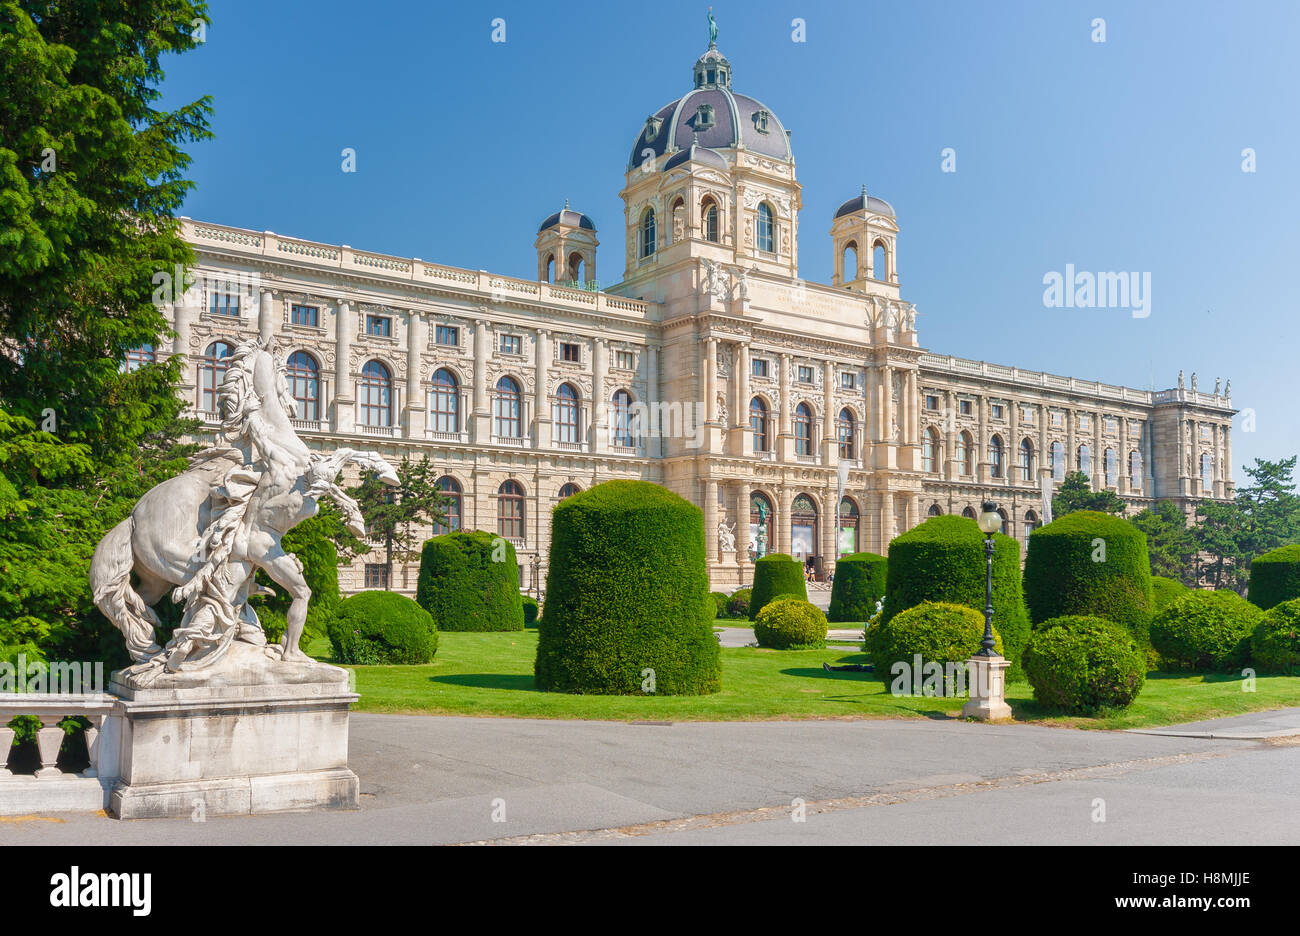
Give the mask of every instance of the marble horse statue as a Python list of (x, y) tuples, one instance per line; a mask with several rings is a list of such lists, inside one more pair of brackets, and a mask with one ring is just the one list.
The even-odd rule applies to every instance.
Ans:
[[(281, 548), (282, 535), (317, 512), (319, 498), (330, 497), (342, 508), (349, 529), (362, 536), (365, 525), (358, 506), (335, 482), (344, 464), (357, 463), (391, 486), (399, 482), (393, 467), (376, 453), (340, 449), (328, 454), (308, 450), (290, 422), (296, 411), (282, 362), (275, 359), (261, 337), (241, 343), (231, 356), (218, 396), (218, 412), (222, 419), (219, 445), (194, 455), (186, 471), (152, 488), (139, 501), (129, 517), (112, 529), (95, 548), (89, 574), (94, 602), (122, 633), (135, 664), (125, 672), (145, 684), (164, 671), (173, 674), (206, 669), (219, 662), (235, 641), (265, 647), (267, 655), (284, 662), (309, 662), (298, 646), (311, 594), (298, 559)], [(278, 647), (266, 647), (267, 640), (248, 597), (270, 591), (254, 583), (259, 568), (292, 596), (284, 639)], [(184, 614), (166, 647), (157, 644), (155, 628), (159, 620), (152, 607), (171, 591), (173, 601), (184, 603)]]

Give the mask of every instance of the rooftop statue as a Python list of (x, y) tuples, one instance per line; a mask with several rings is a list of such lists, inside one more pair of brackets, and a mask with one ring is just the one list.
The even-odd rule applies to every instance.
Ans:
[(710, 46), (715, 46), (718, 33), (717, 25), (712, 12), (711, 6), (708, 13), (709, 33), (709, 40)]
[[(265, 648), (265, 655), (277, 663), (314, 663), (298, 648), (311, 594), (298, 559), (281, 548), (282, 535), (318, 511), (319, 498), (330, 497), (342, 508), (350, 531), (364, 536), (364, 521), (357, 504), (335, 482), (344, 464), (357, 463), (391, 486), (399, 482), (393, 467), (376, 453), (341, 449), (329, 454), (308, 450), (289, 422), (297, 410), (286, 379), (284, 361), (275, 359), (260, 337), (240, 343), (230, 358), (218, 398), (223, 443), (195, 455), (186, 471), (152, 488), (138, 501), (130, 516), (111, 530), (97, 546), (88, 573), (95, 603), (123, 634), (134, 665), (124, 673), (138, 685), (151, 685), (162, 674), (198, 673), (216, 666), (236, 642)], [(266, 647), (266, 637), (248, 597), (268, 592), (253, 580), (259, 568), (292, 596), (284, 639), (278, 647)], [(154, 627), (160, 622), (152, 607), (169, 593), (184, 606), (184, 616), (165, 647), (158, 644)]]

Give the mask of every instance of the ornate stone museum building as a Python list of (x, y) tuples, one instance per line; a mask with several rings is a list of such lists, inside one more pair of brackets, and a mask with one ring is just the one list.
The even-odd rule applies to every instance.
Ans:
[[(183, 233), (198, 253), (197, 282), (168, 312), (177, 335), (171, 352), (188, 356), (187, 396), (210, 425), (226, 356), (237, 342), (261, 333), (287, 358), (299, 433), (311, 446), (364, 448), (433, 461), (453, 502), (451, 526), (495, 531), (515, 542), (527, 585), (546, 564), (551, 509), (566, 495), (612, 478), (642, 478), (662, 484), (702, 507), (714, 587), (752, 581), (753, 556), (775, 550), (811, 557), (824, 574), (845, 551), (886, 551), (889, 540), (933, 514), (974, 513), (984, 497), (998, 502), (1008, 533), (1023, 540), (1042, 519), (1042, 479), (1079, 468), (1138, 508), (1166, 497), (1188, 509), (1200, 497), (1231, 498), (1230, 395), (1187, 385), (1154, 393), (933, 353), (920, 344), (914, 308), (901, 295), (899, 219), (890, 203), (861, 190), (830, 218), (831, 284), (798, 278), (800, 192), (788, 130), (760, 101), (732, 91), (732, 66), (712, 45), (692, 69), (690, 90), (646, 118), (631, 149), (625, 173), (622, 281), (595, 289), (598, 245), (595, 221), (567, 206), (544, 220), (536, 234), (537, 278), (526, 280), (186, 219)], [(383, 567), (367, 556), (341, 574), (344, 591), (383, 586)], [(415, 568), (398, 568), (391, 588), (413, 590)]]

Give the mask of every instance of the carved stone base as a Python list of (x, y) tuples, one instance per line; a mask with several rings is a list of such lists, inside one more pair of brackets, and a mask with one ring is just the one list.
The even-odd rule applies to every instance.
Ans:
[[(263, 813), (318, 808), (357, 808), (360, 782), (347, 766), (349, 705), (359, 697), (349, 690), (347, 671), (319, 663), (291, 664), (275, 663), (269, 670), (282, 681), (277, 684), (245, 684), (252, 676), (246, 668), (258, 648), (249, 646), (227, 673), (210, 674), (207, 684), (171, 688), (154, 684), (145, 689), (126, 685), (121, 672), (113, 674), (109, 690), (121, 699), (105, 723), (100, 740), (99, 775), (116, 779), (108, 808), (119, 818), (190, 817)], [(295, 681), (311, 675), (314, 681)]]
[(1005, 700), (1005, 673), (1011, 662), (1000, 656), (976, 656), (969, 659), (969, 698), (962, 710), (961, 716), (986, 721), (1004, 720), (1012, 717), (1012, 712)]

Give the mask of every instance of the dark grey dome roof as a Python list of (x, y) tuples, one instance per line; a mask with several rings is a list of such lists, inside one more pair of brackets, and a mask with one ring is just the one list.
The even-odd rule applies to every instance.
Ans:
[(688, 147), (678, 151), (666, 161), (663, 167), (664, 173), (688, 162), (694, 162), (715, 167), (725, 171), (730, 168), (726, 158), (714, 150), (693, 143)]
[(591, 219), (583, 213), (572, 210), (566, 208), (547, 217), (538, 228), (539, 233), (551, 227), (561, 224), (578, 227), (589, 230), (595, 231), (596, 227)]
[(872, 196), (868, 196), (864, 193), (843, 203), (836, 212), (834, 217), (836, 218), (863, 210), (864, 206), (872, 213), (895, 217), (894, 208), (887, 201)]

